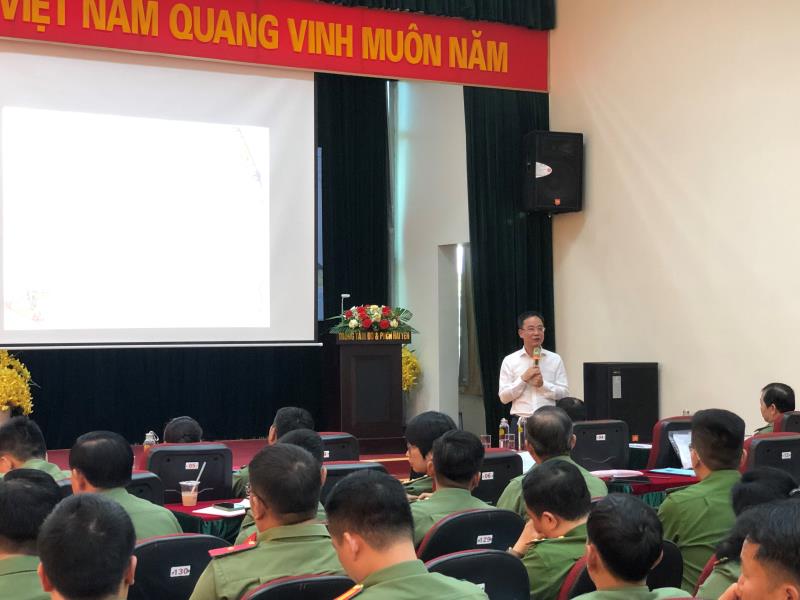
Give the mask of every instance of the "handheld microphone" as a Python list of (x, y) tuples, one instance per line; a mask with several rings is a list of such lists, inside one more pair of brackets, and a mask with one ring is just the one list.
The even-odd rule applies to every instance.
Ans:
[(541, 347), (536, 347), (533, 353), (534, 365), (538, 367), (541, 355)]

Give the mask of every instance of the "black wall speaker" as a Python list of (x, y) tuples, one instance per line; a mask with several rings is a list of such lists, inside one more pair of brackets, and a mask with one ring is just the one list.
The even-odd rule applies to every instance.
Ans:
[(530, 211), (555, 213), (580, 211), (582, 207), (583, 187), (583, 134), (573, 133), (542, 131), (533, 131), (524, 136), (525, 164), (523, 210)]

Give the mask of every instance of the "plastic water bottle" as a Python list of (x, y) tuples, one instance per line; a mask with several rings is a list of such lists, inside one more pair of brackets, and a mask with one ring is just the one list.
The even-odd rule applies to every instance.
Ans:
[(509, 424), (506, 418), (501, 418), (499, 426), (499, 442), (498, 447), (503, 448), (505, 447), (506, 436), (509, 432)]
[(158, 436), (155, 432), (151, 430), (146, 433), (145, 438), (143, 444), (144, 449), (148, 449), (153, 446), (156, 445), (159, 440)]

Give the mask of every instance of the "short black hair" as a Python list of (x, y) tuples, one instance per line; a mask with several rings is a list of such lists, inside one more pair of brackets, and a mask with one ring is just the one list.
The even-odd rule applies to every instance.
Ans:
[(203, 430), (199, 423), (191, 417), (187, 416), (180, 416), (170, 420), (164, 427), (163, 436), (164, 443), (194, 443), (202, 441)]
[(793, 389), (784, 383), (768, 383), (762, 390), (764, 404), (768, 407), (774, 405), (779, 412), (783, 413), (795, 410), (795, 395)]
[(60, 489), (52, 477), (44, 472), (32, 469), (16, 469), (8, 474), (0, 483), (0, 550), (12, 554), (35, 554), (37, 537), (42, 523), (61, 499)]
[(747, 536), (748, 541), (760, 545), (754, 557), (760, 562), (776, 567), (790, 577), (796, 585), (800, 585), (800, 502), (793, 499), (761, 505), (753, 509), (753, 526)]
[(405, 432), (406, 441), (411, 445), (419, 449), (420, 453), (424, 458), (431, 451), (434, 441), (447, 432), (458, 428), (452, 418), (448, 415), (437, 411), (427, 411), (415, 416), (408, 422)]
[(734, 513), (738, 516), (736, 523), (729, 533), (717, 546), (716, 555), (718, 559), (726, 558), (738, 562), (744, 540), (752, 527), (752, 508), (759, 505), (789, 498), (797, 487), (796, 480), (787, 472), (771, 467), (758, 467), (744, 473), (739, 482), (731, 489), (731, 496)]
[(303, 408), (290, 406), (280, 408), (276, 413), (273, 423), (278, 438), (293, 430), (300, 429), (308, 429), (315, 430), (314, 420), (310, 412)]
[(44, 437), (38, 425), (32, 420), (24, 416), (12, 418), (0, 427), (0, 454), (10, 454), (18, 460), (25, 461), (35, 458), (44, 458), (46, 454), (46, 447)]
[(697, 412), (693, 415), (691, 423), (691, 444), (705, 465), (712, 471), (727, 469), (733, 470), (738, 469), (742, 454), (745, 430), (745, 423), (738, 415), (723, 409), (705, 409)]
[(79, 494), (67, 498), (60, 503), (45, 521), (41, 528), (38, 543), (38, 549), (43, 569), (51, 583), (60, 594), (68, 598), (86, 600), (104, 598), (116, 593), (129, 566), (135, 543), (135, 533), (130, 517), (119, 504), (99, 494)]
[(373, 548), (381, 550), (398, 541), (407, 541), (413, 544), (413, 519), (405, 490), (398, 480), (384, 472), (373, 470), (363, 470), (351, 474), (339, 481), (329, 493), (325, 506), (329, 530), (334, 537), (339, 538), (345, 532), (357, 533)]
[(80, 436), (70, 450), (69, 459), (69, 468), (79, 470), (86, 478), (91, 485), (100, 489), (123, 487), (129, 483), (131, 479), (134, 457), (130, 444), (119, 434), (109, 431), (93, 431)]
[(278, 443), (261, 449), (249, 463), (249, 471), (251, 492), (263, 502), (287, 525), (310, 519), (315, 516), (321, 489), (321, 475), (318, 461), (306, 450), (298, 446), (285, 443)]
[(585, 516), (589, 513), (591, 506), (591, 498), (585, 481), (581, 473), (576, 466), (564, 460), (548, 460), (529, 471), (523, 480), (522, 486), (523, 496), (527, 506), (535, 515), (540, 516), (545, 512), (549, 512), (569, 521), (573, 521)]
[(536, 311), (526, 311), (518, 315), (517, 320), (518, 329), (522, 329), (526, 320), (532, 317), (538, 317), (544, 325), (544, 317), (540, 312)]
[(308, 429), (296, 429), (279, 438), (277, 442), (298, 446), (308, 451), (318, 464), (318, 468), (321, 468), (324, 458), (324, 445), (321, 436), (315, 431)]
[(587, 421), (587, 410), (584, 402), (578, 398), (574, 397), (565, 397), (556, 401), (556, 406), (564, 410), (573, 422), (583, 421)]
[(638, 498), (627, 494), (611, 494), (601, 500), (592, 508), (587, 521), (587, 538), (597, 549), (606, 567), (617, 577), (627, 582), (639, 582), (644, 580), (661, 555), (662, 549), (662, 525), (655, 511)]
[(570, 446), (573, 433), (573, 422), (564, 410), (555, 406), (546, 406), (538, 409), (525, 421), (526, 439), (538, 456), (545, 459), (570, 453)]
[(434, 442), (432, 452), (434, 469), (437, 478), (442, 478), (458, 484), (467, 484), (481, 468), (484, 456), (485, 450), (478, 437), (470, 432), (456, 430), (446, 432)]

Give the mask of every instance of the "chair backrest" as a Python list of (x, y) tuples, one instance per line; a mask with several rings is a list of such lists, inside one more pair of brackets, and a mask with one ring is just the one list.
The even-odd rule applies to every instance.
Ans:
[(479, 485), (473, 491), (474, 496), (492, 505), (496, 503), (510, 480), (522, 474), (522, 459), (515, 451), (501, 449), (487, 449), (484, 458), (481, 470), (481, 479)]
[(320, 501), (324, 504), (330, 491), (337, 482), (351, 473), (363, 470), (378, 470), (386, 472), (385, 468), (381, 463), (364, 461), (365, 462), (343, 461), (329, 462), (323, 463), (327, 470), (327, 475), (326, 480), (321, 490)]
[(331, 600), (346, 592), (350, 588), (354, 586), (354, 582), (345, 576), (317, 575), (304, 575), (279, 578), (265, 583), (251, 590), (243, 596), (241, 600), (296, 600), (300, 598), (304, 600)]
[(800, 411), (791, 411), (780, 414), (779, 416), (773, 424), (774, 432), (800, 432)]
[(149, 501), (155, 504), (164, 505), (164, 486), (160, 478), (154, 473), (147, 471), (133, 471), (131, 481), (126, 487), (128, 492), (135, 496)]
[(680, 468), (682, 464), (671, 443), (668, 435), (670, 431), (679, 431), (691, 429), (691, 417), (687, 416), (681, 416), (662, 419), (653, 427), (652, 446), (647, 465), (647, 469), (674, 467)]
[(128, 600), (186, 600), (191, 594), (200, 576), (210, 561), (209, 551), (228, 546), (228, 542), (215, 536), (196, 534), (180, 534), (143, 539), (137, 544), (134, 553), (137, 558), (137, 564), (134, 585), (129, 589)]
[(792, 432), (780, 432), (776, 433), (760, 434), (745, 440), (744, 447), (747, 452), (747, 460), (742, 470), (747, 470), (757, 467), (767, 466), (777, 468), (788, 472), (796, 479), (800, 479), (800, 434)]
[(583, 594), (595, 591), (596, 587), (588, 574), (588, 570), (586, 567), (586, 556), (579, 558), (572, 567), (563, 581), (560, 588), (557, 600), (569, 600)]
[(499, 509), (472, 509), (451, 514), (440, 520), (430, 529), (421, 542), (417, 550), (417, 557), (424, 561), (455, 552), (474, 549), (490, 549), (505, 550), (516, 542), (524, 527), (524, 522), (520, 516), (513, 512)]
[(619, 420), (578, 421), (574, 425), (574, 433), (576, 437), (576, 442), (571, 452), (572, 459), (587, 470), (627, 469), (629, 452), (629, 430), (626, 422)]
[(324, 449), (323, 461), (358, 461), (360, 456), (360, 452), (358, 439), (351, 434), (344, 432), (320, 432), (320, 436), (322, 440)]
[(214, 443), (203, 443), (199, 444), (172, 444), (153, 447), (148, 454), (148, 470), (159, 476), (164, 486), (164, 503), (176, 503), (181, 501), (179, 481), (196, 480), (203, 463), (206, 463), (201, 483), (198, 497), (200, 501), (231, 498), (232, 492), (232, 452), (226, 445)]
[(59, 487), (61, 493), (62, 499), (72, 495), (71, 479), (64, 479), (56, 482)]
[(717, 560), (716, 553), (710, 557), (700, 575), (695, 586), (693, 594), (696, 596), (698, 592), (700, 587), (708, 578), (712, 572)]
[(473, 583), (482, 588), (490, 600), (529, 600), (530, 596), (529, 580), (526, 568), (521, 561), (507, 552), (499, 550), (468, 550), (449, 554), (435, 558), (425, 564), (429, 571)]

